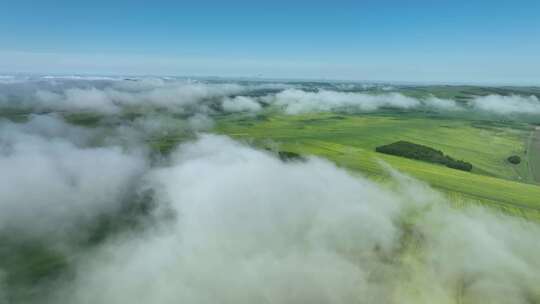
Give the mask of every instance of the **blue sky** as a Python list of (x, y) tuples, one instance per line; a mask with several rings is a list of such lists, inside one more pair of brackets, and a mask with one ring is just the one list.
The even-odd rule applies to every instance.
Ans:
[(365, 1), (151, 1), (0, 0), (0, 73), (91, 74), (153, 74), (195, 76), (338, 79), (427, 82), (466, 82), (540, 84), (540, 0), (496, 1), (471, 0)]

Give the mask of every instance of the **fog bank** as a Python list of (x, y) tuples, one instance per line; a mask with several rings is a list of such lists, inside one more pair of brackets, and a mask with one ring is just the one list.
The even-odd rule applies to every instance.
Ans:
[(22, 109), (37, 112), (77, 112), (86, 111), (109, 115), (113, 115), (138, 109), (159, 109), (189, 115), (201, 114), (206, 115), (225, 113), (260, 113), (267, 107), (280, 110), (289, 115), (318, 112), (338, 112), (367, 113), (383, 109), (394, 109), (412, 111), (426, 111), (455, 114), (457, 112), (500, 116), (531, 115), (540, 115), (540, 102), (535, 95), (499, 95), (493, 94), (485, 96), (469, 95), (459, 100), (434, 96), (426, 89), (412, 90), (396, 87), (370, 84), (324, 83), (282, 83), (247, 81), (208, 81), (184, 79), (147, 77), (130, 79), (117, 78), (44, 77), (40, 78), (26, 78), (0, 82), (0, 107), (10, 109)]
[(472, 100), (471, 104), (474, 109), (481, 111), (489, 112), (497, 114), (523, 114), (536, 115), (540, 114), (540, 100), (535, 96), (524, 96), (512, 95), (508, 96), (494, 95), (487, 95), (489, 96), (478, 97)]
[(24, 124), (16, 124), (0, 120), (0, 165), (2, 169), (0, 173), (0, 232), (8, 230), (18, 234), (45, 237), (65, 236), (73, 233), (72, 229), (77, 230), (77, 226), (94, 220), (97, 215), (111, 213), (118, 209), (125, 197), (131, 194), (135, 180), (145, 171), (146, 159), (139, 153), (128, 153), (117, 146), (101, 147), (87, 147), (85, 140), (91, 138), (91, 134), (86, 130), (70, 126), (53, 117), (36, 117)]
[(536, 241), (540, 231), (538, 225), (496, 214), (480, 208), (451, 209), (442, 196), (425, 185), (390, 169), (389, 173), (395, 182), (394, 186), (380, 186), (361, 176), (351, 174), (324, 160), (311, 158), (306, 162), (283, 163), (268, 153), (254, 150), (224, 137), (205, 135), (195, 142), (184, 144), (173, 154), (170, 166), (151, 170), (146, 177), (151, 188), (158, 189), (158, 199), (163, 207), (175, 211), (175, 219), (142, 235), (119, 238), (88, 254), (78, 266), (76, 279), (59, 292), (59, 302), (70, 303), (216, 303), (243, 303), (266, 302), (289, 303), (455, 303), (529, 303), (540, 296), (540, 245)]

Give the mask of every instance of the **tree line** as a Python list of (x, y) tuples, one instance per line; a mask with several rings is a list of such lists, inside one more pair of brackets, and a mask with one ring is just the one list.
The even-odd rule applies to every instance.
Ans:
[(457, 160), (443, 153), (442, 151), (434, 149), (430, 147), (405, 141), (399, 141), (397, 142), (376, 147), (376, 152), (388, 154), (418, 160), (444, 165), (450, 168), (466, 171), (471, 171), (473, 167), (471, 163), (460, 160)]

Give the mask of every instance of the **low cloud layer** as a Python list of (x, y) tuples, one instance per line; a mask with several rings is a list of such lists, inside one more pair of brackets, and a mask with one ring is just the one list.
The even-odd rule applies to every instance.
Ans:
[(19, 234), (43, 237), (70, 234), (72, 229), (76, 230), (78, 225), (94, 220), (97, 215), (110, 213), (118, 209), (121, 203), (130, 193), (134, 182), (145, 169), (145, 159), (139, 154), (129, 154), (117, 146), (105, 147), (84, 147), (86, 140), (92, 136), (85, 130), (70, 126), (55, 118), (49, 117), (36, 117), (24, 124), (16, 124), (9, 122), (0, 122), (0, 165), (2, 169), (0, 173), (0, 231), (7, 230)]
[(59, 94), (48, 91), (40, 91), (36, 92), (36, 101), (38, 105), (44, 108), (48, 107), (59, 110), (85, 110), (94, 111), (102, 113), (116, 113), (120, 111), (122, 107), (129, 106), (154, 106), (180, 110), (184, 107), (192, 106), (205, 99), (216, 97), (225, 96), (242, 91), (242, 87), (234, 84), (221, 84), (181, 83), (176, 82), (169, 84), (157, 82), (153, 83), (128, 84), (124, 83), (118, 84), (118, 88), (114, 87), (109, 87), (105, 89), (99, 90), (95, 88), (81, 89), (77, 88), (70, 88)]
[(473, 99), (470, 104), (476, 110), (498, 114), (523, 114), (536, 115), (540, 114), (540, 100), (535, 96), (524, 96), (512, 95), (508, 96), (494, 95), (487, 95), (489, 96), (478, 97)]
[(261, 105), (257, 101), (252, 98), (243, 96), (238, 96), (233, 98), (227, 98), (223, 101), (222, 106), (225, 112), (257, 112), (262, 109)]
[(88, 254), (78, 266), (76, 279), (59, 292), (60, 303), (179, 303), (243, 303), (266, 302), (289, 303), (361, 303), (367, 299), (374, 303), (479, 303), (527, 303), (539, 297), (540, 246), (536, 240), (540, 230), (537, 225), (494, 214), (479, 208), (456, 210), (449, 208), (442, 197), (425, 185), (389, 169), (397, 185), (392, 188), (382, 187), (362, 177), (352, 175), (326, 161), (313, 159), (300, 163), (283, 163), (268, 153), (257, 151), (226, 138), (208, 135), (195, 142), (182, 145), (172, 157), (172, 165), (149, 172), (146, 178), (151, 187), (159, 190), (159, 202), (175, 211), (176, 217), (161, 229), (149, 231), (145, 234), (117, 239)]
[[(156, 117), (141, 118), (108, 131), (70, 126), (55, 115), (37, 115), (22, 123), (2, 121), (0, 127), (0, 231), (21, 238), (32, 236), (44, 241), (68, 240), (103, 215), (114, 215), (120, 207), (142, 192), (151, 191), (155, 205), (147, 216), (155, 220), (141, 229), (121, 232), (92, 247), (78, 250), (69, 246), (56, 250), (70, 258), (69, 277), (60, 277), (36, 303), (214, 303), (218, 302), (237, 303), (270, 302), (287, 303), (360, 303), (367, 299), (374, 303), (530, 303), (540, 298), (540, 244), (536, 241), (540, 231), (538, 225), (477, 208), (453, 209), (443, 196), (421, 183), (388, 168), (392, 183), (384, 186), (340, 168), (325, 160), (313, 158), (300, 162), (283, 162), (270, 152), (257, 150), (223, 136), (202, 135), (196, 140), (184, 143), (163, 161), (152, 164), (142, 146), (141, 136), (168, 131), (169, 123)], [(187, 123), (196, 129), (205, 129), (211, 121), (201, 114), (192, 116)], [(120, 147), (115, 144), (120, 138), (132, 144)], [(96, 138), (102, 138), (103, 145), (95, 146)]]
[(270, 98), (271, 102), (284, 108), (287, 114), (297, 114), (311, 112), (325, 112), (340, 109), (349, 109), (359, 111), (372, 111), (383, 107), (402, 108), (407, 109), (417, 107), (421, 105), (419, 100), (396, 93), (379, 94), (377, 95), (361, 93), (351, 93), (331, 91), (305, 92), (307, 91), (290, 89), (279, 93)]
[(141, 108), (158, 108), (177, 113), (206, 115), (218, 112), (233, 113), (255, 113), (263, 111), (267, 106), (280, 109), (285, 113), (290, 115), (315, 112), (343, 111), (350, 112), (369, 112), (387, 108), (407, 110), (431, 111), (447, 113), (459, 111), (473, 114), (478, 113), (492, 115), (540, 115), (540, 102), (536, 96), (508, 95), (510, 96), (494, 95), (474, 97), (458, 102), (454, 100), (430, 95), (419, 97), (412, 97), (399, 92), (399, 88), (361, 84), (292, 84), (245, 82), (221, 82), (197, 81), (169, 78), (144, 78), (128, 79), (71, 77), (71, 78), (44, 77), (36, 79), (28, 79), (10, 78), (0, 84), (0, 107), (12, 109), (24, 108), (39, 112), (48, 111), (72, 112), (87, 111), (105, 114), (118, 114), (126, 109)]
[[(201, 103), (205, 100), (227, 96), (217, 100), (224, 112), (258, 112), (263, 109), (262, 104), (269, 104), (283, 109), (285, 113), (291, 115), (315, 112), (347, 111), (354, 112), (371, 112), (382, 108), (407, 109), (428, 109), (444, 111), (463, 110), (455, 101), (431, 96), (425, 99), (419, 99), (406, 96), (400, 93), (384, 93), (380, 94), (362, 93), (355, 93), (323, 90), (315, 92), (293, 89), (287, 89), (278, 93), (257, 98), (246, 96), (241, 96), (228, 97), (248, 90), (236, 85), (176, 84), (138, 91), (120, 91), (114, 88), (99, 90), (95, 88), (82, 89), (76, 88), (70, 88), (59, 94), (48, 91), (37, 91), (35, 96), (38, 108), (74, 111), (92, 111), (112, 114), (120, 112), (122, 107), (135, 106), (147, 106), (162, 107), (177, 111), (208, 112), (207, 104)], [(488, 108), (476, 107), (481, 110), (491, 110)], [(518, 101), (515, 106), (519, 105)]]

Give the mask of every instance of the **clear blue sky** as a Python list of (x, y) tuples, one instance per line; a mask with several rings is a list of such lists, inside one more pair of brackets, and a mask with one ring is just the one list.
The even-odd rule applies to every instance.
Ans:
[(14, 72), (64, 74), (155, 74), (203, 76), (258, 76), (272, 78), (314, 78), (393, 81), (454, 82), (540, 83), (540, 0), (497, 1), (469, 0), (440, 1), (436, 0), (322, 1), (204, 1), (146, 1), (0, 0), (0, 73)]

